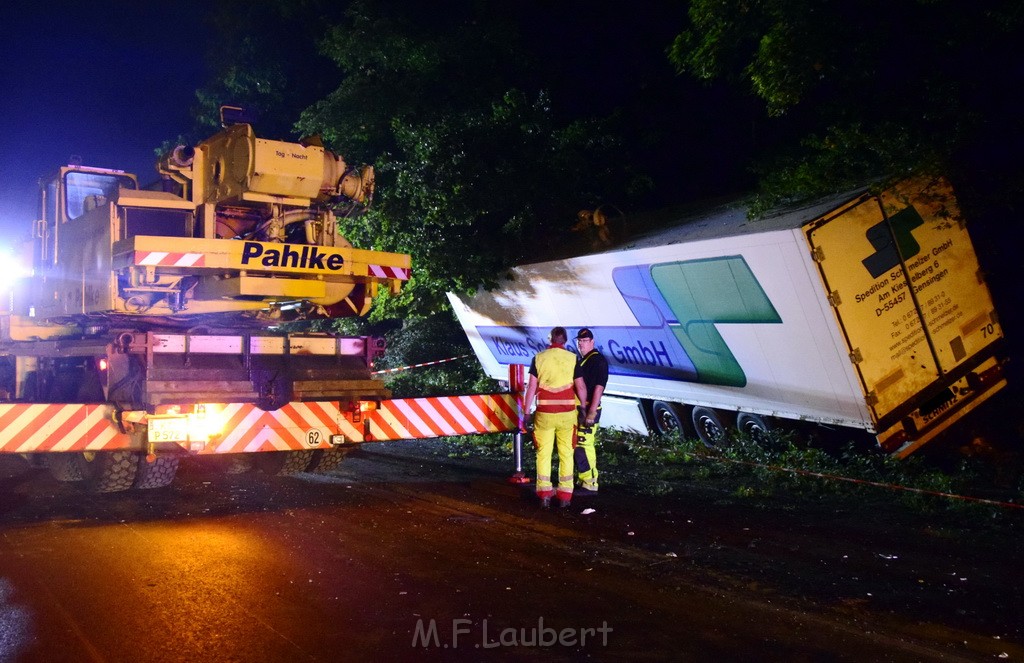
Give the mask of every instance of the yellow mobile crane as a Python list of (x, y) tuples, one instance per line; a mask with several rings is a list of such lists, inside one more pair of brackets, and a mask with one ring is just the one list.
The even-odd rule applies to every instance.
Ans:
[(41, 456), (60, 480), (90, 479), (99, 491), (165, 485), (183, 452), (289, 451), (275, 455), (282, 467), (303, 469), (326, 460), (341, 442), (363, 438), (362, 411), (391, 394), (371, 375), (372, 361), (384, 351), (383, 339), (275, 331), (283, 319), (362, 316), (380, 292), (397, 293), (410, 274), (410, 256), (355, 248), (339, 233), (335, 213), (356, 210), (369, 201), (374, 185), (372, 166), (353, 167), (315, 141), (287, 142), (257, 138), (251, 126), (240, 121), (193, 147), (177, 147), (158, 164), (162, 187), (141, 189), (135, 175), (117, 170), (68, 164), (41, 185), (41, 217), (32, 227), (32, 274), (13, 289), (0, 324), (0, 450)]
[[(373, 167), (350, 168), (345, 161), (317, 144), (284, 142), (257, 138), (249, 124), (235, 124), (193, 148), (177, 147), (158, 166), (168, 190), (140, 190), (135, 175), (107, 169), (65, 165), (42, 189), (42, 217), (34, 230), (34, 278), (16, 314), (50, 324), (67, 325), (136, 324), (144, 315), (153, 326), (183, 327), (200, 321), (265, 326), (280, 320), (283, 312), (338, 317), (366, 314), (381, 286), (395, 294), (409, 275), (410, 256), (356, 249), (339, 234), (333, 209), (364, 204), (373, 193)], [(27, 333), (47, 335), (30, 324)]]

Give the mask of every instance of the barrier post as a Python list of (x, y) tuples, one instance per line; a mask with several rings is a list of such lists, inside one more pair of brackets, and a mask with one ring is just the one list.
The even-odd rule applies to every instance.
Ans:
[(513, 435), (513, 458), (515, 466), (514, 474), (507, 480), (510, 484), (525, 484), (531, 482), (523, 470), (523, 432), (526, 413), (523, 401), (525, 389), (525, 366), (518, 364), (509, 364), (509, 387), (516, 400), (518, 420), (518, 426)]

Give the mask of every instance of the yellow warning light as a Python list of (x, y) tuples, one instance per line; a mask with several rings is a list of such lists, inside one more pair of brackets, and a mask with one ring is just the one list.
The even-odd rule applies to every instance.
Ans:
[(189, 418), (189, 439), (194, 440), (208, 440), (220, 436), (225, 425), (222, 406), (215, 404), (197, 404)]

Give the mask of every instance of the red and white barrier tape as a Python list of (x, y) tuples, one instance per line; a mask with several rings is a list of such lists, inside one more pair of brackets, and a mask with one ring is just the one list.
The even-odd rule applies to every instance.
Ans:
[(468, 357), (474, 356), (470, 353), (459, 356), (438, 360), (412, 365), (395, 368), (381, 370), (372, 372), (371, 375), (375, 375), (398, 372), (427, 366), (435, 365), (458, 360)]

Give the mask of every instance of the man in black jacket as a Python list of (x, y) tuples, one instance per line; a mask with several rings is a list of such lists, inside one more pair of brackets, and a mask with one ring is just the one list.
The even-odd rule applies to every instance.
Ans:
[(596, 348), (593, 333), (589, 328), (581, 328), (576, 336), (577, 349), (580, 355), (579, 372), (586, 386), (586, 401), (580, 404), (576, 451), (574, 452), (576, 473), (579, 481), (578, 495), (592, 495), (598, 492), (598, 474), (595, 444), (595, 439), (601, 412), (601, 400), (608, 381), (608, 361)]

